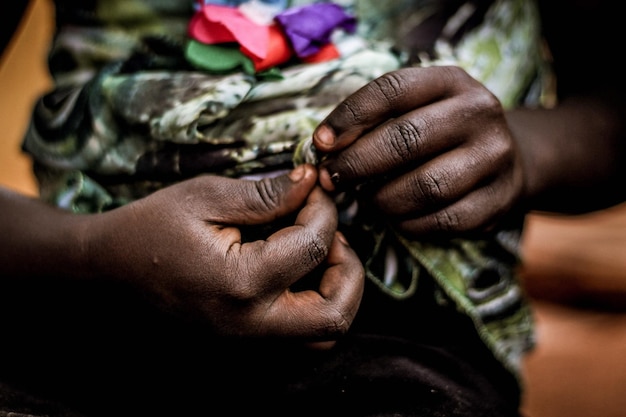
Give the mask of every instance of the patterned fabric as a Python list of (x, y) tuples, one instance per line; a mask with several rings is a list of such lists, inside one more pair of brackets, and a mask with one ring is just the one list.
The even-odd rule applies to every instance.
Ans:
[[(305, 161), (317, 161), (309, 143), (313, 129), (336, 104), (370, 80), (402, 66), (454, 64), (461, 66), (492, 90), (506, 107), (544, 104), (551, 75), (541, 54), (538, 15), (534, 2), (525, 0), (446, 0), (336, 1), (359, 19), (357, 34), (338, 34), (333, 40), (343, 56), (333, 61), (280, 68), (282, 79), (266, 80), (242, 73), (210, 74), (196, 69), (185, 60), (186, 26), (194, 10), (191, 0), (96, 0), (85, 2), (56, 0), (58, 31), (48, 60), (56, 89), (39, 101), (23, 146), (33, 157), (43, 200), (78, 213), (100, 212), (113, 209), (170, 184), (204, 173), (236, 177), (271, 175)], [(512, 373), (519, 374), (521, 356), (533, 343), (532, 317), (517, 281), (519, 224), (472, 240), (457, 239), (441, 242), (411, 241), (398, 234), (361, 201), (364, 189), (338, 197), (342, 228), (362, 258), (368, 277), (388, 296), (405, 300), (419, 290), (419, 280), (430, 275), (441, 287), (436, 296), (441, 303), (453, 303), (473, 321), (483, 341)], [(285, 8), (309, 2), (301, 0), (268, 3)], [(220, 1), (233, 6), (241, 1)]]

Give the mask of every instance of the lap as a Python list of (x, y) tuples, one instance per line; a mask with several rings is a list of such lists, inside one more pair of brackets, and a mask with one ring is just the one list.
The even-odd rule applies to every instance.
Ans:
[[(31, 300), (33, 309), (19, 326), (3, 323), (8, 348), (2, 355), (0, 367), (6, 386), (24, 394), (20, 410), (13, 401), (14, 411), (36, 413), (38, 406), (42, 415), (71, 417), (65, 405), (90, 417), (99, 416), (209, 414), (214, 410), (230, 410), (232, 415), (267, 412), (273, 415), (340, 415), (344, 416), (427, 415), (465, 416), (518, 416), (519, 394), (517, 382), (498, 362), (480, 340), (471, 322), (452, 307), (441, 307), (419, 298), (402, 302), (374, 297), (365, 299), (362, 312), (348, 335), (329, 351), (312, 351), (295, 344), (254, 341), (226, 341), (212, 337), (205, 331), (138, 307), (134, 297), (111, 304), (105, 291), (99, 289), (77, 297), (69, 292), (51, 298), (49, 293)], [(50, 409), (50, 403), (57, 404), (57, 413)], [(0, 413), (8, 406), (0, 403)], [(3, 321), (10, 317), (3, 311)]]

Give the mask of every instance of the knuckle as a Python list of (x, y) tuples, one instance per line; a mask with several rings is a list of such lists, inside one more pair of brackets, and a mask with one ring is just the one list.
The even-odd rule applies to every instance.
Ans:
[(446, 209), (438, 211), (435, 215), (435, 220), (438, 230), (446, 232), (453, 231), (458, 231), (461, 227), (461, 220), (456, 212)]
[(256, 192), (259, 198), (260, 199), (253, 199), (253, 201), (258, 202), (260, 207), (252, 207), (253, 210), (260, 208), (264, 210), (272, 209), (278, 206), (280, 201), (280, 193), (276, 189), (274, 181), (268, 178), (264, 178), (254, 182)]
[(499, 100), (492, 92), (484, 88), (480, 88), (473, 91), (471, 110), (472, 108), (472, 113), (495, 118), (500, 117), (503, 113), (503, 109)]
[(377, 90), (379, 94), (376, 94), (386, 100), (390, 107), (395, 98), (404, 94), (406, 90), (403, 74), (401, 71), (393, 71), (385, 74), (376, 79), (371, 83), (371, 87)]
[(445, 85), (452, 86), (466, 86), (468, 77), (471, 78), (465, 70), (460, 67), (456, 66), (442, 66), (437, 68), (438, 71), (440, 71), (440, 75)]
[(474, 78), (464, 69), (458, 66), (446, 66), (441, 68), (444, 77), (449, 85), (459, 86), (460, 88), (473, 94), (472, 105), (475, 109), (500, 109), (501, 104), (498, 98), (488, 89)]
[(490, 91), (486, 89), (480, 89), (481, 93), (477, 95), (476, 103), (486, 109), (490, 109), (495, 112), (499, 113), (501, 109), (501, 103), (497, 97)]
[(403, 120), (393, 124), (390, 133), (389, 141), (391, 149), (401, 160), (406, 162), (414, 159), (418, 157), (419, 144), (424, 140), (421, 138), (425, 137), (427, 129), (425, 122), (417, 123), (407, 120)]
[(444, 174), (442, 175), (438, 175), (432, 172), (427, 172), (419, 176), (414, 179), (414, 185), (412, 194), (417, 203), (421, 203), (425, 200), (430, 203), (436, 203), (446, 198), (450, 191), (450, 186), (448, 176)]
[(452, 65), (445, 66), (439, 67), (442, 72), (442, 76), (447, 79), (450, 85), (467, 85), (467, 80), (474, 80), (469, 74), (466, 70), (459, 66)]

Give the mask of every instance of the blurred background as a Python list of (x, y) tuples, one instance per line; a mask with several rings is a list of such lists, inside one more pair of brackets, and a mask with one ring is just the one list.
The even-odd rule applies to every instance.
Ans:
[[(13, 38), (5, 49), (0, 61), (0, 85), (2, 89), (0, 96), (0, 126), (2, 126), (3, 137), (0, 141), (0, 184), (29, 195), (36, 195), (36, 185), (31, 172), (30, 159), (20, 151), (20, 146), (35, 100), (51, 86), (51, 81), (47, 71), (46, 60), (47, 50), (53, 29), (53, 7), (50, 0), (32, 0), (28, 6)], [(15, 9), (13, 2), (7, 2), (2, 6), (4, 19), (13, 14), (5, 13), (5, 9)], [(12, 27), (9, 23), (4, 27)]]

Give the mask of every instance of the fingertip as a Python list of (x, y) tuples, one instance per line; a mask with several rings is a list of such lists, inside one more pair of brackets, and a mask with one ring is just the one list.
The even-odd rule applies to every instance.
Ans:
[(335, 143), (336, 137), (334, 130), (326, 124), (320, 124), (316, 129), (313, 134), (313, 141), (316, 147), (320, 150), (324, 151), (328, 151), (332, 149)]
[(335, 187), (334, 182), (331, 175), (326, 168), (321, 168), (319, 172), (319, 181), (322, 188), (326, 191), (331, 192), (335, 190)]
[(289, 179), (294, 183), (309, 182), (315, 182), (317, 179), (317, 169), (313, 165), (309, 164), (303, 164), (297, 166), (292, 170), (288, 174)]
[(288, 174), (288, 175), (290, 179), (294, 182), (297, 182), (301, 181), (304, 177), (306, 173), (306, 169), (304, 165), (300, 165), (296, 167)]

